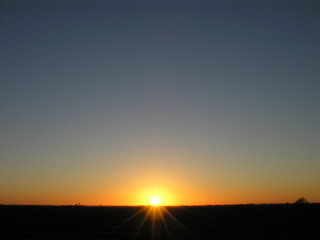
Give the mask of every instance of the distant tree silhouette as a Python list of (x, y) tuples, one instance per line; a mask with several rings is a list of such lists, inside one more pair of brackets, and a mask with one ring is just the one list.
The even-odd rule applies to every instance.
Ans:
[(300, 198), (295, 202), (293, 203), (296, 204), (305, 204), (309, 202), (304, 198), (302, 198), (304, 197)]

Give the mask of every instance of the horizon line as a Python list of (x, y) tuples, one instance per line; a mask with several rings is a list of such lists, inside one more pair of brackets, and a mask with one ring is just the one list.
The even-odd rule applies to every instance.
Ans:
[(316, 204), (320, 204), (320, 202), (299, 203), (292, 202), (292, 203), (288, 202), (282, 203), (284, 202), (280, 203), (249, 203), (229, 204), (202, 204), (196, 205), (198, 204), (193, 204), (183, 205), (185, 204), (177, 205), (162, 205), (154, 206), (150, 204), (132, 205), (101, 205), (103, 204), (95, 205), (91, 205), (71, 204), (4, 204), (0, 203), (0, 206), (39, 206), (48, 207), (52, 206), (53, 207), (209, 207), (213, 207), (218, 206), (216, 207), (223, 206), (244, 206), (265, 205), (301, 205)]

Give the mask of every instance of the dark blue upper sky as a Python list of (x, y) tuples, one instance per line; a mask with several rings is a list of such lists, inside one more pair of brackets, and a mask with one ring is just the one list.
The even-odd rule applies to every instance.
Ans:
[[(127, 1), (3, 1), (1, 6), (1, 164), (3, 169), (16, 169), (15, 163), (36, 167), (41, 162), (63, 159), (71, 165), (79, 161), (86, 162), (87, 158), (79, 159), (77, 155), (106, 154), (122, 151), (128, 147), (144, 148), (151, 145), (161, 149), (175, 148), (200, 154), (198, 162), (186, 160), (186, 165), (192, 166), (202, 162), (199, 172), (212, 164), (211, 156), (217, 156), (214, 161), (221, 162), (222, 171), (232, 166), (239, 166), (239, 171), (243, 171), (254, 163), (259, 162), (252, 170), (260, 173), (264, 168), (257, 165), (263, 162), (285, 169), (278, 161), (294, 162), (297, 169), (310, 166), (311, 173), (315, 166), (319, 169), (320, 75), (320, 30), (320, 5), (318, 1)], [(39, 168), (45, 172), (46, 164)], [(310, 174), (306, 169), (302, 176)]]

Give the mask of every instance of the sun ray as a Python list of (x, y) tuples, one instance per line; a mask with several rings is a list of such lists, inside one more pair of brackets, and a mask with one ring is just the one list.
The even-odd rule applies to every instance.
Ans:
[(154, 239), (156, 228), (157, 221), (156, 216), (156, 210), (158, 209), (153, 207), (152, 210), (152, 227), (151, 231), (152, 231), (151, 239)]
[(124, 225), (131, 220), (137, 216), (144, 211), (145, 211), (145, 207), (142, 208), (136, 212), (132, 215), (130, 216), (119, 225), (118, 226), (120, 227)]
[(149, 207), (143, 219), (139, 225), (135, 235), (136, 238), (138, 236), (145, 223), (149, 217), (151, 213), (152, 209)]
[(122, 228), (123, 226), (139, 215), (143, 212), (146, 211), (146, 207), (143, 207), (141, 208), (126, 219), (122, 222), (116, 226), (106, 234), (110, 235), (115, 232)]
[(165, 228), (167, 234), (169, 238), (169, 239), (173, 239), (172, 236), (172, 235), (169, 228), (167, 223), (163, 214), (162, 208), (160, 208), (158, 209), (160, 218)]
[(186, 228), (184, 224), (183, 224), (170, 212), (168, 208), (164, 207), (161, 207), (161, 208), (166, 215), (174, 221), (181, 230), (182, 232), (180, 233), (186, 234), (186, 236), (193, 238), (194, 238), (193, 234)]
[(185, 227), (172, 213), (165, 207), (161, 207), (161, 208), (174, 222), (179, 225), (179, 227), (183, 228), (184, 230), (185, 228)]
[[(146, 233), (149, 237), (147, 238), (153, 240), (164, 237), (171, 240), (178, 234), (178, 236), (183, 236), (187, 238), (192, 237), (192, 235), (180, 221), (174, 215), (170, 210), (170, 207), (165, 207), (160, 205), (159, 199), (157, 199), (153, 205), (146, 206), (139, 208), (135, 211), (128, 217), (108, 233), (110, 237), (114, 235), (117, 236), (122, 234), (122, 229), (131, 228), (131, 224), (138, 223), (134, 230), (133, 228), (132, 237), (135, 239), (141, 236), (145, 236)], [(135, 220), (138, 216), (139, 221)], [(153, 202), (152, 197), (151, 200)], [(171, 230), (174, 229), (174, 231)]]

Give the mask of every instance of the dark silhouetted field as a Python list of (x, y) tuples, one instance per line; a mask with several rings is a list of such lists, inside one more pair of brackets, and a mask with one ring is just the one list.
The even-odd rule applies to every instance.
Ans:
[(316, 240), (320, 239), (320, 204), (310, 204), (292, 205), (287, 205), (256, 205), (226, 206), (186, 207), (169, 207), (165, 208), (139, 207), (98, 207), (64, 206), (0, 206), (0, 215), (1, 219), (0, 234), (0, 239), (80, 239), (109, 239), (113, 240), (126, 239), (229, 239), (312, 239)]

